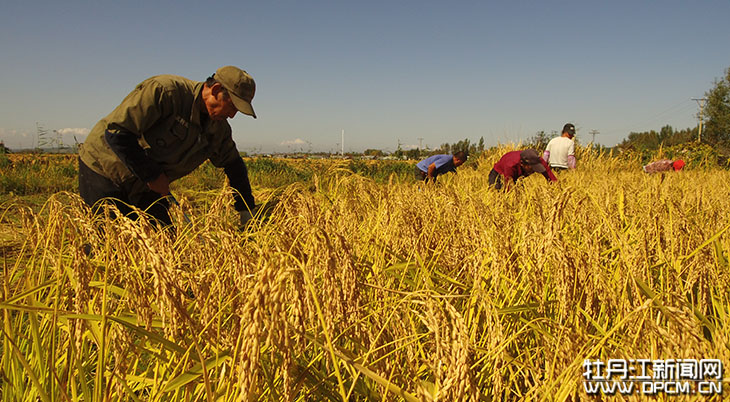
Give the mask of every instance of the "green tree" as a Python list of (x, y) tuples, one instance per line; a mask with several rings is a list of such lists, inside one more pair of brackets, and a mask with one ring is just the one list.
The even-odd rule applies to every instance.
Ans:
[(451, 146), (451, 153), (455, 153), (461, 151), (463, 151), (469, 153), (472, 151), (471, 147), (471, 143), (469, 139), (465, 139), (459, 141)]
[(407, 151), (406, 150), (406, 155), (408, 159), (419, 159), (421, 155), (421, 150), (417, 148), (414, 148)]
[(464, 151), (471, 156), (479, 154), (485, 150), (484, 138), (480, 137), (479, 141), (476, 143), (472, 143), (470, 139), (464, 139), (452, 144), (446, 143), (441, 144), (440, 147), (434, 150), (429, 154), (453, 154), (460, 151)]
[(536, 150), (541, 151), (545, 149), (547, 145), (551, 138), (544, 130), (536, 132), (536, 134), (527, 141), (527, 146)]
[(674, 129), (670, 125), (666, 125), (661, 128), (659, 133), (658, 135), (658, 139), (659, 143), (665, 143), (669, 140), (674, 136)]
[(697, 128), (689, 128), (682, 130), (676, 130), (672, 127), (668, 125), (661, 128), (659, 132), (652, 130), (644, 132), (631, 132), (628, 137), (621, 142), (618, 147), (624, 150), (647, 151), (652, 151), (657, 150), (660, 146), (665, 147), (678, 145), (693, 141), (697, 138)]
[(665, 140), (664, 145), (671, 146), (682, 144), (693, 141), (697, 139), (698, 130), (697, 126), (693, 128), (689, 128), (682, 130), (674, 130), (671, 136)]
[(378, 149), (367, 149), (362, 153), (365, 155), (371, 156), (380, 157), (384, 156), (384, 152), (382, 150)]
[(702, 134), (702, 140), (715, 144), (730, 146), (730, 67), (725, 72), (725, 77), (715, 81), (714, 87), (704, 94), (707, 99), (705, 110), (706, 114), (706, 124)]
[(639, 150), (656, 149), (658, 148), (660, 143), (659, 138), (659, 133), (653, 130), (646, 132), (630, 132), (628, 138), (623, 141), (619, 146), (623, 148), (627, 148)]

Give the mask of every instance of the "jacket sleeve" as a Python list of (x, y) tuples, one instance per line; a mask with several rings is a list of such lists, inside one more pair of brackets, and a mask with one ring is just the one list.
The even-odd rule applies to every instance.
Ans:
[(153, 80), (146, 80), (138, 85), (108, 117), (108, 123), (105, 129), (105, 140), (112, 150), (133, 174), (145, 182), (151, 182), (164, 172), (160, 165), (150, 159), (138, 141), (146, 130), (154, 125), (163, 117), (170, 114), (172, 109), (171, 100), (164, 88)]
[(571, 169), (575, 169), (577, 164), (576, 165), (575, 151), (575, 147), (574, 142), (571, 141), (571, 143), (568, 150), (568, 155), (567, 159), (568, 167)]
[(247, 209), (252, 210), (255, 206), (255, 201), (252, 192), (248, 176), (247, 168), (242, 158), (239, 156), (235, 159), (224, 166), (224, 172), (228, 178), (232, 188), (236, 190), (234, 194), (234, 206), (237, 211), (241, 211)]
[(160, 165), (149, 158), (137, 140), (137, 138), (134, 134), (121, 130), (115, 132), (105, 131), (105, 138), (111, 149), (131, 172), (141, 180), (146, 183), (150, 182), (157, 178), (163, 171)]
[(557, 178), (552, 171), (550, 167), (544, 159), (540, 158), (540, 161), (542, 165), (546, 168), (546, 172), (542, 173), (545, 178), (550, 181), (557, 182), (558, 180)]
[(567, 157), (568, 167), (571, 169), (575, 169), (577, 164), (576, 161), (576, 159), (574, 155), (570, 155)]

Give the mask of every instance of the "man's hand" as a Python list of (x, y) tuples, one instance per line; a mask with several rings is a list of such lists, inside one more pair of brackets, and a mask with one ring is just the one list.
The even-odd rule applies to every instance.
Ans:
[(436, 169), (435, 163), (431, 163), (428, 167), (427, 175), (428, 179), (432, 180)]
[(165, 173), (161, 173), (156, 179), (152, 181), (147, 183), (147, 186), (152, 190), (163, 196), (170, 194), (170, 186), (169, 188), (170, 183), (169, 179)]

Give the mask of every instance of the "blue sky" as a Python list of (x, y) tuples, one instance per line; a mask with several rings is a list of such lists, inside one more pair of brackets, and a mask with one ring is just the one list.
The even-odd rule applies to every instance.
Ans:
[(392, 149), (419, 145), (435, 147), (443, 143), (483, 137), (488, 145), (526, 140), (539, 131), (560, 130), (565, 122), (575, 122), (581, 142), (590, 142), (590, 130), (600, 131), (595, 141), (612, 147), (632, 131), (657, 130), (666, 123), (678, 129), (696, 126), (698, 106), (691, 98), (702, 97), (730, 65), (729, 1), (500, 1), (225, 1), (26, 1), (5, 1), (0, 8), (0, 137), (10, 148), (35, 146), (37, 125), (64, 133), (64, 141), (80, 140), (99, 119), (109, 113), (139, 81), (156, 74), (175, 74), (202, 81), (222, 65), (234, 64), (248, 71), (258, 83), (254, 106), (258, 120), (240, 114), (229, 122), (241, 151), (339, 150), (341, 131), (345, 130), (345, 151), (361, 151), (366, 148)]

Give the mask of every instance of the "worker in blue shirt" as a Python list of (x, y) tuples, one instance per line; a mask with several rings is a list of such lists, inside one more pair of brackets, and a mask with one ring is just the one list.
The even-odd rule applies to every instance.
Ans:
[(421, 161), (416, 165), (415, 172), (416, 177), (418, 180), (435, 181), (438, 175), (450, 172), (455, 172), (457, 167), (461, 166), (467, 159), (468, 157), (465, 151), (459, 151), (452, 155), (450, 154), (440, 154), (431, 156)]

